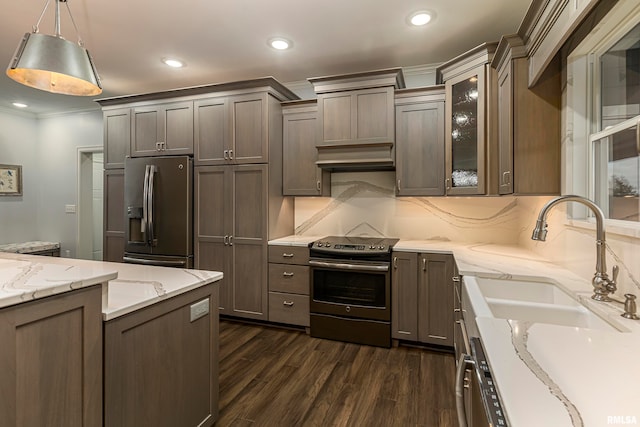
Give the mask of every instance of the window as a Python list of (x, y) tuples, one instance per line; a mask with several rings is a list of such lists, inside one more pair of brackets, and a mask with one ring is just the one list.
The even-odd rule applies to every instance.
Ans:
[(568, 58), (567, 68), (571, 89), (567, 89), (567, 111), (565, 115), (568, 138), (566, 192), (581, 194), (593, 199), (601, 208), (608, 219), (640, 224), (640, 129), (640, 26), (640, 9), (637, 2), (621, 0), (620, 6), (614, 9)]

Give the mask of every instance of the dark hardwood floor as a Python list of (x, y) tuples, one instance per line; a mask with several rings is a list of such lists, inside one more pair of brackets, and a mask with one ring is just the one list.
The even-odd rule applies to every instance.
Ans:
[(222, 320), (220, 326), (220, 416), (216, 426), (426, 426), (430, 427), (457, 426), (453, 385), (455, 364), (453, 356), (417, 348), (402, 347), (386, 349), (312, 338), (302, 332)]

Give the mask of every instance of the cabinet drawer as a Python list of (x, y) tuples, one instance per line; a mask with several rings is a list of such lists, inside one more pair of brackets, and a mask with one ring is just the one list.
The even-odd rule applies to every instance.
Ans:
[(306, 247), (275, 245), (269, 245), (269, 262), (292, 264), (296, 264), (307, 265), (309, 260), (309, 249)]
[(269, 291), (284, 292), (298, 294), (309, 295), (309, 266), (299, 265), (279, 264), (269, 263)]
[(309, 301), (309, 296), (275, 292), (269, 292), (269, 321), (274, 322), (294, 325), (305, 326), (310, 326)]

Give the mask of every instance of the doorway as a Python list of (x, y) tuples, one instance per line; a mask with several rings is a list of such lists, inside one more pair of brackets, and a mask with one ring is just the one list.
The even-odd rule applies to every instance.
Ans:
[(82, 259), (96, 260), (101, 261), (103, 257), (103, 168), (104, 162), (103, 147), (78, 147), (78, 200), (77, 217), (78, 223), (76, 257)]

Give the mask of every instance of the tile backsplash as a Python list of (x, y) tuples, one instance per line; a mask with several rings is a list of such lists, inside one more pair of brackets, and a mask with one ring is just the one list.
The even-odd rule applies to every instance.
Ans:
[[(566, 204), (560, 205), (549, 214), (549, 232), (546, 242), (534, 242), (530, 238), (539, 210), (551, 197), (547, 196), (455, 197), (396, 197), (394, 189), (395, 177), (394, 172), (336, 172), (331, 175), (332, 182), (331, 197), (322, 198), (300, 197), (295, 199), (295, 216), (296, 234), (314, 236), (341, 235), (394, 237), (405, 239), (454, 241), (464, 243), (488, 243), (519, 246), (530, 250), (586, 279), (592, 279), (595, 267), (595, 227), (577, 226), (566, 219)], [(620, 266), (618, 296), (628, 291), (640, 296), (640, 231), (635, 237), (623, 236), (609, 232), (607, 236), (609, 274), (614, 263)]]

